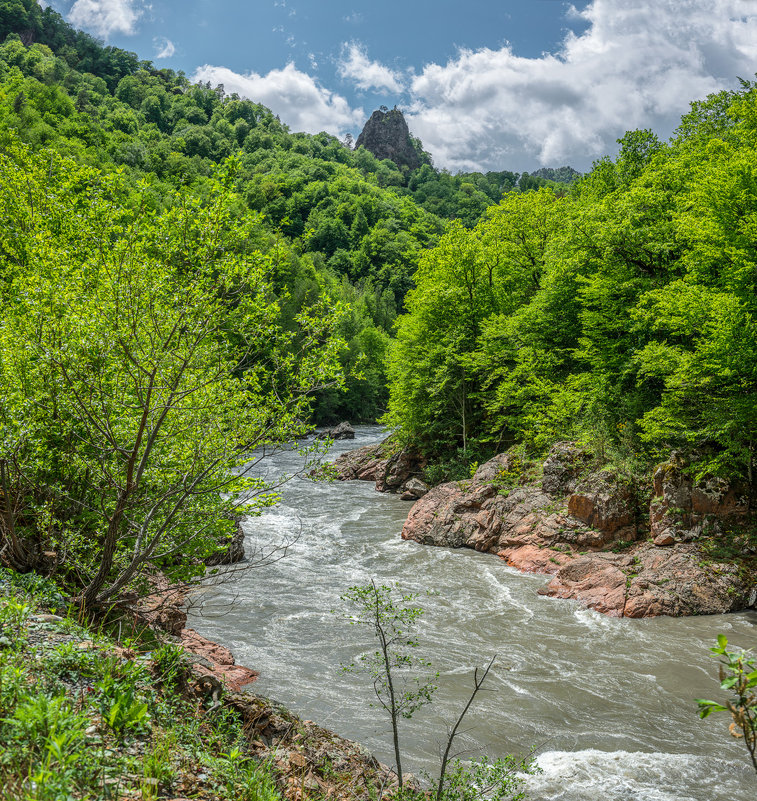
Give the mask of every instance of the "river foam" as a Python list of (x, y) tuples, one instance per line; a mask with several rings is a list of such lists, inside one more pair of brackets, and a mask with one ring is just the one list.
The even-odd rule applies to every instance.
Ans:
[(685, 754), (667, 754), (638, 752), (585, 750), (576, 752), (548, 752), (539, 756), (537, 761), (542, 773), (527, 777), (526, 782), (531, 798), (554, 801), (723, 801), (740, 796), (752, 780), (751, 770), (746, 763), (737, 765), (717, 758)]

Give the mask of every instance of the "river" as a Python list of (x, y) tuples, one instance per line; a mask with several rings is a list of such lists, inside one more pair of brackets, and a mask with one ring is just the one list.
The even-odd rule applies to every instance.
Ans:
[[(425, 595), (418, 602), (426, 609), (418, 628), (419, 648), (440, 673), (435, 701), (403, 725), (404, 769), (416, 772), (439, 770), (438, 743), (470, 691), (472, 670), (497, 654), (494, 669), (467, 720), (464, 746), (469, 754), (523, 753), (536, 746), (541, 773), (528, 779), (529, 799), (543, 801), (756, 801), (757, 783), (743, 744), (728, 736), (726, 715), (714, 715), (703, 721), (696, 715), (696, 697), (720, 698), (716, 662), (707, 651), (721, 631), (734, 644), (750, 648), (757, 644), (757, 612), (691, 618), (611, 619), (572, 603), (536, 595), (546, 577), (519, 573), (491, 555), (429, 547), (399, 539), (410, 505), (393, 495), (376, 493), (371, 482), (315, 482), (298, 476), (284, 486), (281, 503), (244, 523), (248, 555), (294, 540), (281, 560), (234, 576), (234, 580), (206, 592), (190, 612), (189, 626), (232, 649), (238, 662), (261, 671), (253, 690), (279, 700), (297, 713), (364, 744), (384, 762), (393, 763), (388, 722), (382, 712), (369, 706), (373, 692), (366, 678), (342, 672), (339, 667), (373, 645), (359, 627), (346, 625), (331, 610), (342, 608), (338, 597), (350, 586), (375, 580)], [(303, 458), (291, 450), (272, 457), (263, 467), (268, 478), (300, 469)], [(360, 426), (355, 440), (335, 443), (330, 456), (380, 440), (382, 428)]]

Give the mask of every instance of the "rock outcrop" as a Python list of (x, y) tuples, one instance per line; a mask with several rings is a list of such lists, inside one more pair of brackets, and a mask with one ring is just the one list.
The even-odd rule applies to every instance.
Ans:
[(374, 481), (378, 492), (399, 492), (405, 500), (412, 500), (421, 497), (429, 490), (427, 486), (419, 477), (426, 463), (422, 456), (414, 451), (394, 447), (390, 441), (373, 445), (368, 445), (340, 455), (331, 466), (334, 476), (339, 480), (359, 480)]
[(389, 159), (399, 166), (414, 170), (421, 166), (421, 156), (414, 146), (407, 124), (401, 111), (396, 107), (391, 110), (380, 109), (373, 112), (363, 129), (356, 142), (355, 147), (363, 146), (380, 160)]
[(134, 617), (135, 621), (163, 631), (175, 638), (184, 648), (197, 673), (201, 675), (212, 677), (236, 691), (255, 680), (259, 674), (254, 670), (236, 664), (232, 653), (226, 648), (211, 641), (192, 629), (186, 628), (187, 616), (185, 606), (191, 590), (187, 585), (174, 586), (169, 583), (165, 576), (158, 574), (149, 579), (153, 591), (148, 597), (126, 597), (127, 605), (121, 610)]
[(240, 520), (236, 520), (233, 533), (227, 537), (225, 542), (222, 543), (223, 549), (213, 554), (209, 557), (205, 559), (205, 565), (210, 566), (229, 565), (238, 563), (244, 561), (245, 555), (244, 541), (245, 537)]
[(180, 643), (184, 648), (188, 660), (193, 666), (196, 674), (214, 677), (233, 691), (237, 691), (256, 680), (259, 675), (258, 671), (236, 664), (232, 652), (227, 648), (204, 637), (191, 628), (184, 628), (179, 633)]
[(623, 554), (601, 553), (572, 557), (539, 592), (552, 597), (579, 599), (595, 610), (611, 615), (636, 618), (663, 615), (679, 616), (683, 615), (716, 614), (741, 609), (755, 603), (751, 588), (744, 581), (736, 565), (720, 563), (703, 565), (701, 550), (694, 544), (677, 544), (669, 548), (659, 548), (648, 541)]
[[(637, 488), (611, 470), (589, 471), (589, 455), (570, 443), (557, 443), (547, 458), (541, 483), (511, 486), (508, 482), (517, 471), (513, 456), (503, 453), (480, 467), (470, 481), (446, 483), (433, 488), (412, 506), (401, 537), (429, 545), (470, 548), (495, 554), (520, 570), (550, 574), (554, 577), (540, 592), (553, 597), (576, 599), (607, 615), (633, 617), (720, 613), (753, 605), (757, 577), (750, 578), (733, 563), (714, 562), (704, 557), (698, 544), (690, 541), (706, 522), (715, 527), (718, 521), (736, 519), (745, 512), (744, 497), (735, 489), (716, 483), (692, 484), (678, 468), (662, 466), (656, 471), (651, 535), (642, 511), (647, 498), (637, 498)], [(671, 527), (672, 508), (689, 529)]]
[(325, 439), (338, 440), (347, 439), (351, 440), (355, 438), (355, 429), (349, 424), (351, 423), (345, 421), (340, 423), (336, 426), (334, 428), (328, 429), (316, 435), (316, 439)]
[(654, 497), (650, 507), (650, 522), (651, 534), (657, 544), (662, 545), (682, 541), (692, 541), (704, 533), (719, 533), (724, 525), (744, 523), (749, 513), (749, 490), (737, 482), (729, 482), (717, 477), (708, 477), (695, 482), (689, 463), (675, 452), (669, 460), (655, 469), (653, 480)]

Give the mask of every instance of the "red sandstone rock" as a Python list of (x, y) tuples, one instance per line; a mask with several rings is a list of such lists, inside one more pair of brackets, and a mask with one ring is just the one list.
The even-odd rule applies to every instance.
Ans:
[(650, 507), (650, 522), (652, 535), (656, 537), (665, 532), (674, 533), (678, 539), (693, 540), (707, 526), (716, 526), (724, 522), (732, 524), (745, 520), (748, 514), (749, 499), (747, 490), (737, 482), (732, 484), (718, 477), (708, 477), (695, 482), (684, 459), (674, 453), (670, 460), (656, 467), (653, 478), (654, 498)]
[(183, 608), (187, 593), (185, 588), (171, 587), (165, 576), (158, 574), (150, 578), (150, 585), (155, 592), (137, 602), (137, 614), (152, 626), (159, 628), (174, 636), (178, 636), (186, 623), (187, 615)]
[(244, 686), (252, 682), (258, 677), (259, 673), (249, 668), (235, 664), (234, 656), (229, 649), (207, 639), (192, 629), (184, 629), (181, 633), (181, 643), (185, 650), (208, 661), (209, 665), (195, 665), (195, 670), (203, 674), (214, 676), (225, 683), (231, 690), (238, 691)]
[(377, 490), (383, 492), (393, 492), (400, 491), (420, 473), (425, 465), (425, 460), (416, 452), (403, 449), (394, 451), (389, 443), (384, 442), (374, 445), (368, 445), (340, 455), (333, 463), (337, 478), (341, 480), (364, 480), (375, 481)]
[[(504, 454), (480, 467), (471, 481), (446, 483), (436, 487), (412, 506), (401, 536), (423, 544), (450, 547), (468, 547), (497, 554), (512, 566), (525, 571), (555, 575), (540, 593), (554, 597), (579, 600), (592, 608), (609, 615), (634, 617), (720, 613), (743, 608), (754, 603), (750, 589), (732, 565), (710, 565), (703, 561), (696, 545), (674, 542), (669, 529), (659, 544), (671, 538), (671, 547), (662, 548), (645, 541), (617, 554), (599, 550), (616, 541), (636, 538), (635, 500), (629, 488), (606, 473), (585, 477), (565, 505), (535, 485), (517, 487), (502, 495), (495, 482), (497, 475), (508, 470), (508, 456)], [(672, 500), (685, 498), (687, 490), (679, 482), (668, 495)], [(724, 509), (739, 509), (738, 504), (723, 500), (734, 496), (725, 493), (720, 500)], [(559, 445), (562, 449), (552, 464), (562, 464), (565, 442)], [(566, 470), (560, 474), (562, 480), (573, 481)]]
[(644, 617), (663, 615), (716, 614), (743, 608), (746, 604), (748, 590), (740, 580), (734, 565), (719, 564), (701, 567), (697, 547), (689, 544), (678, 544), (669, 549), (662, 550), (649, 543), (643, 543), (624, 554), (598, 553), (584, 557), (560, 569), (546, 587), (538, 592), (554, 597), (578, 599), (593, 609), (613, 616)]
[(624, 615), (626, 596), (626, 573), (603, 554), (602, 554), (580, 558), (561, 568), (547, 586), (539, 590), (539, 594), (562, 598), (569, 598), (581, 600), (589, 607), (614, 617), (620, 617)]
[(524, 545), (519, 547), (502, 549), (496, 554), (505, 560), (507, 564), (524, 572), (542, 573), (549, 574), (557, 573), (566, 562), (570, 561), (570, 557), (564, 553), (535, 545)]
[(580, 482), (568, 500), (568, 512), (586, 524), (606, 534), (606, 543), (623, 539), (629, 541), (635, 540), (637, 536), (636, 525), (636, 500), (630, 486), (613, 473), (602, 471), (593, 474)]
[(340, 455), (333, 464), (339, 480), (371, 480), (375, 481), (378, 473), (383, 471), (386, 463), (381, 444), (363, 446)]

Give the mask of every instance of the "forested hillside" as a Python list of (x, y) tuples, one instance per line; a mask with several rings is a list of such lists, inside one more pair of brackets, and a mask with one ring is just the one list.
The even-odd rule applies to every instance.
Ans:
[(660, 142), (650, 130), (626, 133), (617, 159), (604, 158), (562, 198), (546, 188), (534, 193), (507, 195), (472, 231), (453, 223), (435, 248), (422, 255), (414, 289), (405, 300), (409, 313), (399, 320), (397, 345), (390, 354), (390, 424), (399, 428), (405, 440), (448, 459), (458, 448), (468, 461), (515, 444), (539, 454), (560, 438), (580, 438), (627, 461), (655, 459), (675, 447), (700, 454), (700, 468), (752, 479), (757, 425), (757, 257), (755, 246), (757, 207), (757, 88), (745, 82), (740, 92), (722, 92), (692, 106), (669, 143)]
[(340, 326), (350, 346), (341, 359), (349, 375), (347, 392), (320, 392), (314, 413), (316, 421), (375, 419), (386, 407), (384, 359), (396, 316), (411, 285), (419, 253), (436, 242), (447, 219), (456, 218), (471, 228), (490, 205), (518, 186), (517, 172), (454, 175), (426, 166), (409, 174), (387, 159), (380, 161), (364, 148), (354, 150), (331, 135), (290, 133), (270, 109), (209, 85), (191, 84), (184, 75), (154, 66), (129, 52), (106, 46), (66, 23), (51, 7), (42, 9), (35, 0), (1, 0), (0, 11), (0, 129), (12, 133), (37, 151), (45, 149), (108, 172), (123, 171), (127, 187), (139, 188), (139, 202), (157, 212), (171, 204), (178, 187), (201, 199), (208, 195), (219, 165), (234, 156), (233, 185), (237, 196), (236, 215), (262, 213), (258, 248), (276, 253), (279, 287), (291, 316), (310, 296), (323, 295), (346, 302), (351, 310)]
[[(247, 441), (293, 435), (310, 421), (377, 419), (390, 399), (387, 421), (402, 440), (439, 459), (466, 464), (513, 443), (539, 453), (561, 438), (583, 438), (626, 459), (651, 459), (673, 447), (697, 448), (709, 469), (751, 476), (756, 429), (755, 282), (755, 88), (750, 84), (694, 105), (669, 144), (647, 131), (627, 133), (617, 159), (603, 159), (582, 179), (570, 167), (520, 175), (508, 172), (451, 176), (426, 163), (413, 172), (328, 136), (291, 133), (267, 108), (141, 61), (133, 54), (101, 45), (32, 0), (3, 0), (0, 14), (0, 134), (2, 165), (0, 254), (6, 276), (3, 331), (7, 465), (15, 464), (18, 493), (39, 492), (59, 473), (36, 460), (41, 452), (72, 466), (78, 458), (66, 414), (92, 421), (85, 402), (95, 392), (85, 372), (111, 363), (115, 386), (150, 353), (179, 309), (189, 315), (191, 293), (219, 349), (180, 357), (227, 364), (262, 410)], [(130, 304), (156, 308), (150, 346), (119, 339), (118, 316), (133, 314)], [(65, 495), (80, 498), (62, 517), (76, 517), (91, 503), (73, 493), (93, 491), (75, 470)], [(161, 297), (144, 299), (149, 263)], [(103, 429), (118, 451), (117, 435), (108, 422)], [(48, 425), (50, 409), (61, 427)]]

